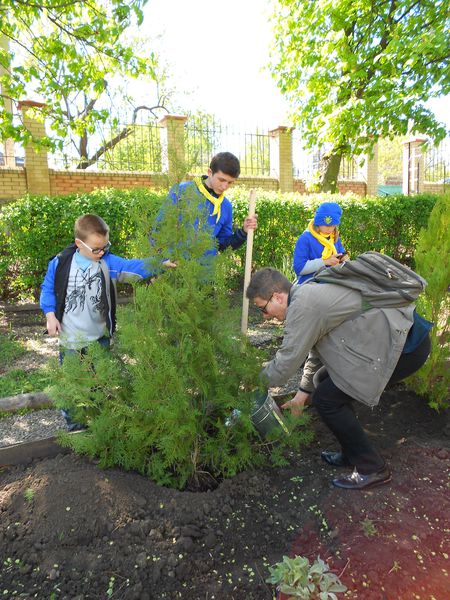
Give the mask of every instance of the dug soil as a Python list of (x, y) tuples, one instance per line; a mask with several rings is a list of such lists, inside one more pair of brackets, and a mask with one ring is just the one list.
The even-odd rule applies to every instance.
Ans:
[(313, 560), (320, 555), (349, 589), (338, 597), (362, 600), (448, 600), (450, 596), (450, 469), (449, 430), (446, 420), (427, 407), (425, 401), (399, 386), (385, 392), (379, 407), (372, 411), (358, 406), (358, 411), (371, 437), (389, 461), (393, 476), (392, 483), (364, 492), (337, 490), (329, 480), (339, 471), (320, 461), (320, 448), (335, 448), (332, 437), (316, 419), (312, 419), (317, 440), (300, 455), (291, 455), (288, 468), (247, 472), (222, 482), (216, 490), (203, 493), (184, 492), (163, 488), (137, 474), (118, 470), (100, 470), (94, 462), (68, 453), (20, 467), (2, 469), (0, 475), (1, 551), (0, 598), (21, 598), (87, 600), (157, 600), (161, 599), (218, 600), (272, 600), (275, 590), (265, 582), (269, 566), (281, 560), (284, 555), (303, 555)]
[[(389, 462), (393, 477), (389, 484), (363, 492), (339, 490), (331, 485), (331, 479), (347, 470), (332, 468), (320, 460), (320, 450), (337, 448), (332, 437), (312, 412), (315, 441), (299, 455), (289, 455), (289, 467), (246, 472), (222, 482), (215, 490), (203, 493), (183, 492), (160, 487), (136, 473), (99, 469), (95, 462), (69, 453), (19, 467), (0, 469), (0, 599), (33, 598), (40, 600), (177, 600), (272, 600), (276, 590), (266, 582), (269, 566), (281, 560), (284, 554), (323, 558), (349, 589), (338, 597), (359, 600), (450, 600), (450, 429), (448, 418), (431, 410), (424, 401), (400, 385), (384, 392), (379, 406), (372, 411), (358, 404), (357, 411), (370, 436)], [(27, 355), (19, 359), (21, 368), (34, 369), (57, 352), (51, 339), (42, 341), (42, 317), (20, 315), (7, 316), (9, 327), (27, 343)]]

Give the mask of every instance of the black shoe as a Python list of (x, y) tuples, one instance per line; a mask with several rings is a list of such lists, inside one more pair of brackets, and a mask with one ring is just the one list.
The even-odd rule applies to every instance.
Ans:
[(339, 488), (361, 490), (366, 489), (387, 483), (391, 480), (391, 472), (387, 466), (382, 469), (382, 470), (372, 474), (364, 475), (359, 474), (356, 468), (353, 470), (352, 474), (339, 478), (332, 480), (333, 485)]
[(82, 431), (86, 430), (87, 426), (84, 425), (73, 421), (71, 418), (69, 413), (65, 409), (61, 409), (61, 413), (65, 420), (67, 429), (69, 432)]
[(347, 458), (341, 452), (337, 452), (325, 450), (321, 452), (321, 458), (330, 465), (338, 467), (351, 466)]

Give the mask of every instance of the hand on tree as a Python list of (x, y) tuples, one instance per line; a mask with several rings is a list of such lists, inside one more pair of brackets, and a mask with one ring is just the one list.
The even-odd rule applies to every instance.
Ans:
[(162, 266), (165, 268), (175, 268), (178, 266), (177, 263), (173, 262), (168, 259), (162, 262)]

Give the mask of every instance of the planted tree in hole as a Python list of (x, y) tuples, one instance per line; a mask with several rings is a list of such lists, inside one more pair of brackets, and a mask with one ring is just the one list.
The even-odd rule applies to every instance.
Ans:
[[(239, 333), (240, 313), (231, 307), (229, 294), (225, 282), (230, 256), (208, 254), (214, 242), (210, 231), (206, 229), (206, 216), (199, 212), (197, 202), (182, 201), (165, 206), (164, 215), (153, 230), (150, 252), (157, 256), (149, 261), (153, 270), (160, 271), (160, 261), (168, 257), (177, 262), (178, 268), (160, 274), (151, 285), (136, 285), (133, 304), (120, 310), (116, 343), (111, 354), (94, 345), (84, 357), (68, 355), (58, 375), (52, 394), (58, 405), (69, 408), (75, 420), (89, 425), (88, 432), (74, 436), (65, 436), (64, 442), (80, 452), (99, 457), (103, 467), (118, 465), (144, 473), (161, 484), (181, 488), (213, 485), (223, 477), (228, 477), (248, 467), (283, 462), (283, 448), (286, 444), (297, 447), (309, 434), (291, 425), (292, 433), (276, 445), (262, 440), (254, 429), (250, 419), (262, 358)], [(234, 409), (241, 411), (239, 417), (232, 424), (228, 420)], [(142, 230), (148, 247), (148, 228)]]

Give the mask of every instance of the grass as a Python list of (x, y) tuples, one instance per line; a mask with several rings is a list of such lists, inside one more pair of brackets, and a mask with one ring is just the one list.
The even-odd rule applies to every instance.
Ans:
[(7, 368), (14, 364), (15, 360), (24, 355), (27, 351), (23, 343), (15, 338), (11, 333), (2, 333), (0, 336), (0, 363), (1, 367), (0, 374), (0, 398), (11, 396), (23, 393), (43, 391), (50, 381), (50, 370), (48, 366), (44, 366), (36, 369)]
[(26, 353), (26, 350), (22, 343), (16, 340), (12, 334), (0, 334), (0, 365), (4, 366), (8, 366), (15, 360), (19, 357)]
[(0, 379), (0, 398), (31, 392), (38, 392), (43, 391), (50, 381), (50, 373), (48, 367), (43, 367), (33, 370), (13, 369), (3, 373)]

